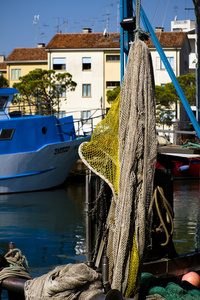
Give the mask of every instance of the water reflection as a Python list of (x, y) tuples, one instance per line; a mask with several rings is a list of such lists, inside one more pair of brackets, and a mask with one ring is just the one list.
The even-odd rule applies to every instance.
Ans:
[(186, 253), (191, 251), (195, 251), (195, 249), (200, 249), (200, 188), (200, 180), (184, 180), (180, 181), (174, 181), (174, 210), (175, 214), (174, 225), (174, 236), (173, 238), (176, 249), (178, 253)]
[(0, 195), (0, 248), (4, 253), (7, 252), (8, 243), (11, 241), (15, 242), (17, 248), (21, 250), (29, 262), (30, 272), (33, 277), (42, 275), (50, 270), (57, 265), (62, 264), (73, 263), (78, 260), (85, 260), (85, 256), (83, 252), (85, 248), (85, 227), (84, 204), (85, 187), (83, 183), (75, 184), (70, 183), (65, 189), (61, 189), (50, 191), (39, 192), (10, 195)]
[[(6, 254), (9, 241), (15, 242), (17, 248), (19, 248), (28, 259), (31, 276), (36, 277), (46, 273), (54, 268), (55, 266), (85, 260), (85, 214), (84, 210), (85, 204), (85, 183), (73, 181), (66, 185), (65, 188), (51, 191), (40, 192), (11, 195), (0, 195), (0, 249)], [(200, 249), (200, 196), (200, 181), (184, 181), (174, 181), (174, 210), (175, 214), (174, 225), (174, 243), (178, 253), (184, 253), (195, 250), (196, 248)]]

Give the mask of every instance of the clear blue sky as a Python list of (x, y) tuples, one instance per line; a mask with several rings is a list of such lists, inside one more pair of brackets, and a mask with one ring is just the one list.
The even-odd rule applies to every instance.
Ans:
[[(43, 42), (48, 43), (56, 33), (61, 31), (64, 33), (77, 32), (82, 32), (82, 27), (88, 27), (92, 28), (94, 32), (102, 32), (107, 27), (109, 32), (115, 32), (119, 31), (119, 10), (120, 0), (44, 0), (5, 0), (7, 1), (0, 0), (0, 19), (1, 23), (0, 28), (0, 55), (8, 56), (14, 48), (21, 47), (35, 47), (38, 42)], [(185, 10), (185, 8), (194, 8), (192, 0), (141, 0), (142, 5), (153, 28), (160, 26), (164, 27), (164, 31), (170, 31), (171, 22), (177, 13), (178, 20), (188, 19), (195, 20), (194, 14), (194, 10)]]

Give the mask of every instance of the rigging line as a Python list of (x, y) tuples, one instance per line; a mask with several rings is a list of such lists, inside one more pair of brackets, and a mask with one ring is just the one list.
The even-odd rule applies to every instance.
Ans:
[(165, 12), (166, 2), (168, 0), (165, 0), (164, 5), (162, 10), (162, 14), (161, 12), (159, 22), (161, 24), (163, 18), (164, 10)]
[(154, 14), (153, 19), (151, 23), (152, 27), (158, 10), (158, 8), (160, 4), (160, 0), (159, 0)]
[(169, 3), (169, 0), (167, 2), (167, 3), (164, 16), (163, 19), (162, 28), (164, 25), (164, 23), (167, 11)]

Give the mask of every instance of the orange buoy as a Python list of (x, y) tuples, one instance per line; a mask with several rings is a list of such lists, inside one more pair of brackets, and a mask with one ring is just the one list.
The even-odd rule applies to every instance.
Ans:
[(200, 276), (195, 272), (188, 272), (190, 273), (186, 273), (184, 276), (183, 274), (182, 281), (187, 281), (198, 288), (200, 288)]

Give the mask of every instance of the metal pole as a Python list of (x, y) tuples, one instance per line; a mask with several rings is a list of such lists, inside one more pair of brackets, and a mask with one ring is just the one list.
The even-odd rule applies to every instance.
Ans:
[(200, 0), (197, 0), (195, 4), (195, 11), (196, 23), (196, 27), (197, 45), (197, 56), (196, 73), (196, 118), (198, 123), (200, 123), (200, 86), (199, 82), (200, 76), (199, 57), (200, 49), (200, 39), (198, 35), (199, 35), (200, 31), (200, 16), (199, 12), (200, 6)]
[(92, 236), (91, 232), (92, 226), (92, 221), (91, 210), (92, 206), (91, 199), (91, 170), (87, 170), (86, 173), (86, 260), (88, 265), (91, 266), (93, 265), (92, 260)]

